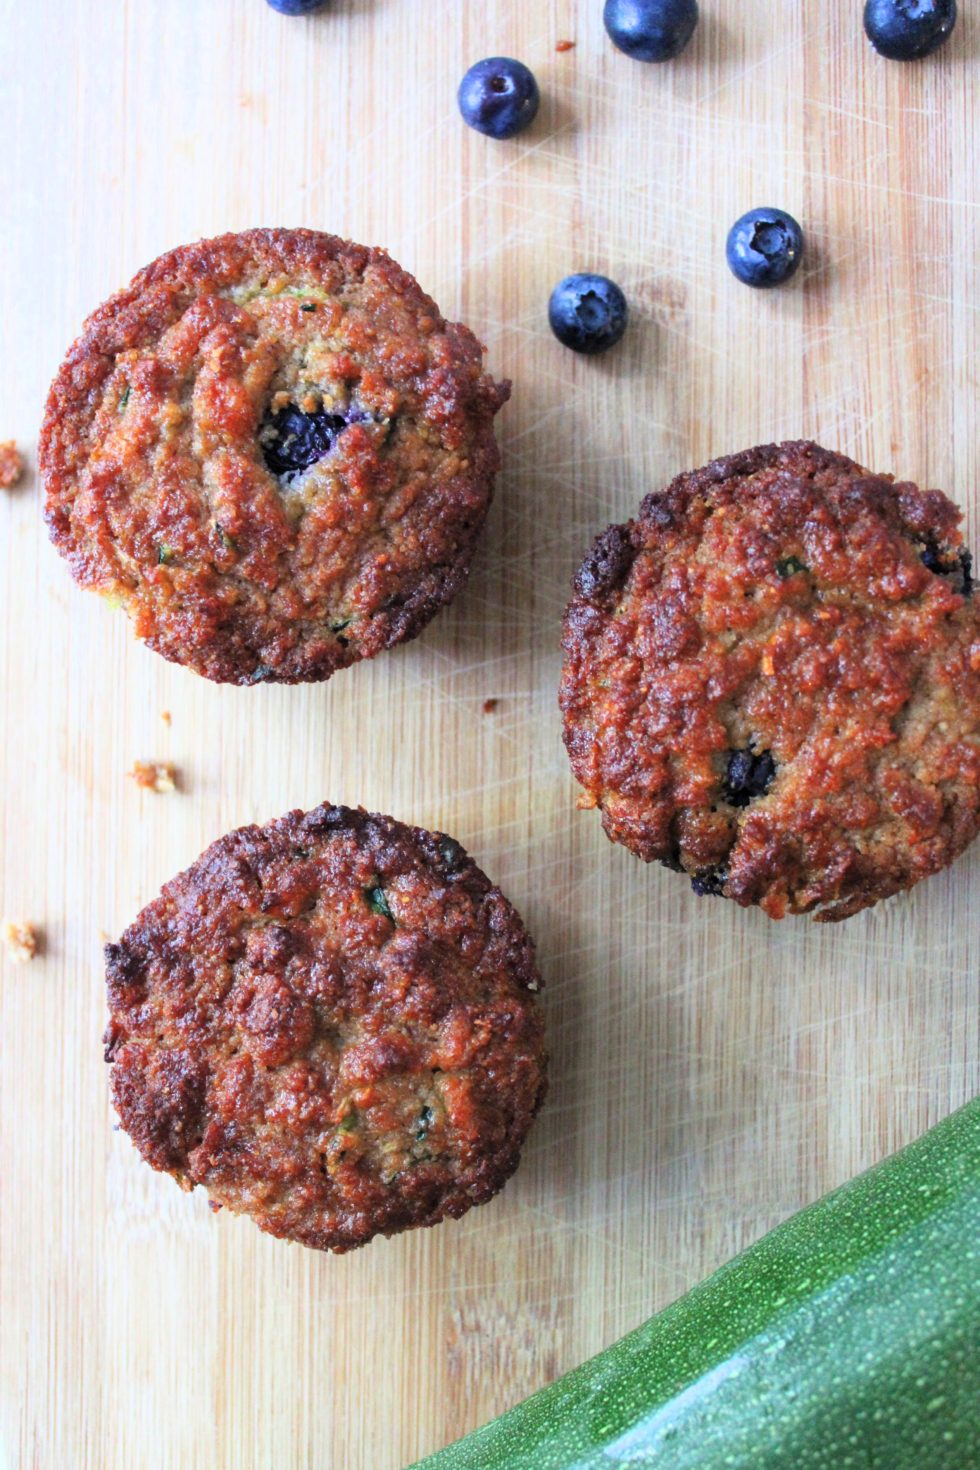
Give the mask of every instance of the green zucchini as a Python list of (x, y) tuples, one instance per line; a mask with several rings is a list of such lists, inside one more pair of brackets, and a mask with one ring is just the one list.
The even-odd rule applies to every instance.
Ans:
[(908, 1147), (790, 1219), (643, 1326), (495, 1421), (414, 1467), (421, 1470), (686, 1470), (973, 1470), (980, 1468), (980, 1097)]

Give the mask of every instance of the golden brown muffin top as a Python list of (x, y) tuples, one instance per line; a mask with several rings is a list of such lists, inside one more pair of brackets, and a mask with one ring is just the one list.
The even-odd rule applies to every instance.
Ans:
[(105, 1043), (119, 1119), (145, 1159), (189, 1188), (204, 1184), (213, 1203), (250, 1215), (263, 1230), (319, 1248), (343, 1252), (374, 1237), (457, 1216), (494, 1195), (517, 1166), (520, 1147), (546, 1090), (542, 1022), (532, 994), (540, 985), (531, 942), (515, 910), (453, 839), (360, 811), (326, 805), (224, 836), (163, 890), (106, 954), (110, 1019)]
[(138, 635), (164, 656), (224, 683), (315, 680), (414, 635), (464, 583), (490, 500), (498, 457), (491, 424), (509, 391), (482, 373), (482, 348), (466, 327), (445, 322), (434, 302), (384, 253), (309, 230), (255, 230), (181, 247), (159, 258), (88, 319), (51, 387), (39, 450), (51, 536), (81, 585), (101, 591), (126, 606)]
[(980, 618), (956, 508), (944, 495), (870, 473), (847, 458), (806, 442), (764, 446), (687, 473), (644, 501), (638, 518), (601, 535), (580, 568), (565, 619), (561, 704), (571, 765), (611, 837), (648, 862), (655, 859), (688, 873), (697, 891), (759, 905), (772, 917), (815, 911), (819, 919), (843, 919), (945, 867), (974, 837), (980, 824)]

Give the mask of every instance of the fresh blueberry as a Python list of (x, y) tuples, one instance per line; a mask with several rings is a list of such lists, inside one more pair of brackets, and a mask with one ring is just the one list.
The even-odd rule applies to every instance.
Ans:
[(601, 275), (580, 272), (564, 278), (553, 290), (549, 304), (549, 323), (558, 340), (578, 353), (598, 354), (615, 345), (624, 335), (628, 319), (628, 305), (622, 290), (611, 280)]
[(604, 25), (614, 45), (633, 59), (646, 62), (663, 62), (673, 59), (682, 52), (691, 39), (699, 19), (698, 0), (606, 0), (604, 11)]
[(268, 4), (279, 13), (289, 16), (300, 16), (310, 14), (324, 6), (329, 0), (267, 0)]
[(358, 412), (343, 414), (319, 410), (309, 414), (293, 403), (266, 417), (258, 437), (266, 464), (271, 473), (287, 483), (327, 454), (344, 428), (362, 416)]
[(507, 57), (493, 57), (477, 62), (466, 73), (458, 89), (458, 105), (464, 121), (477, 131), (498, 140), (509, 139), (526, 129), (534, 119), (540, 106), (540, 94), (534, 74), (521, 62)]
[(745, 213), (732, 227), (727, 238), (726, 255), (729, 266), (735, 276), (745, 284), (758, 288), (772, 288), (787, 282), (796, 272), (803, 256), (804, 239), (801, 227), (793, 217), (781, 209), (759, 208)]
[(775, 776), (776, 766), (770, 750), (764, 751), (757, 755), (749, 748), (744, 750), (735, 750), (730, 753), (724, 784), (725, 799), (731, 805), (738, 808), (746, 807), (755, 798), (766, 794)]
[(919, 59), (933, 53), (948, 40), (954, 29), (957, 18), (957, 0), (866, 0), (864, 15), (865, 32), (875, 49), (888, 59), (904, 61)]

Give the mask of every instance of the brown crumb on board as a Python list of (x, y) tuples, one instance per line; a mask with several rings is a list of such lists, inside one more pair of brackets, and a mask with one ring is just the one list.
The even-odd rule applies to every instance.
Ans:
[(162, 721), (169, 727), (172, 723), (172, 718), (170, 710), (164, 710), (161, 714)]
[(177, 777), (175, 767), (170, 763), (136, 761), (128, 774), (140, 788), (153, 791), (159, 794), (167, 794), (177, 790)]
[(563, 53), (573, 50), (576, 44), (575, 41), (568, 39), (560, 39), (555, 46), (556, 52)]
[(499, 704), (499, 700), (496, 698), (488, 698), (483, 703), (482, 709), (484, 714), (490, 714), (494, 712)]
[(9, 958), (15, 963), (26, 963), (33, 959), (38, 950), (38, 939), (33, 924), (5, 919), (2, 926), (2, 939)]
[(0, 442), (0, 488), (7, 489), (11, 488), (18, 482), (23, 470), (23, 461), (14, 440)]

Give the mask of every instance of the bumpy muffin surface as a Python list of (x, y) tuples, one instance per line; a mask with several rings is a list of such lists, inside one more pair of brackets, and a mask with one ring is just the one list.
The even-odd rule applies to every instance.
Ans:
[(263, 1230), (320, 1249), (344, 1251), (383, 1235), (461, 1215), (494, 1195), (516, 1168), (522, 1143), (544, 1096), (546, 1072), (533, 946), (515, 910), (453, 839), (360, 811), (326, 805), (232, 833), (217, 841), (146, 908), (118, 942), (105, 947), (110, 1019), (105, 1039), (113, 1100), (123, 1126), (149, 1164), (172, 1174), (185, 1189), (203, 1184), (213, 1203), (250, 1215)]
[(696, 892), (760, 906), (773, 918), (804, 912), (826, 921), (845, 918), (947, 866), (980, 829), (980, 615), (956, 507), (942, 494), (869, 472), (842, 456), (802, 442), (759, 447), (682, 476), (644, 501), (637, 519), (600, 535), (577, 573), (564, 625), (565, 662), (560, 695), (566, 746), (587, 805), (598, 806), (606, 833), (640, 857), (687, 872)]
[(465, 583), (499, 466), (492, 419), (510, 391), (482, 373), (482, 348), (466, 327), (447, 323), (416, 282), (384, 253), (309, 230), (256, 230), (183, 246), (159, 258), (89, 318), (50, 389), (40, 448), (49, 530), (78, 582), (124, 604), (140, 637), (165, 656), (217, 681), (239, 683), (311, 681), (414, 636)]

